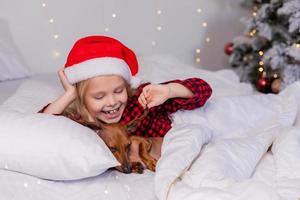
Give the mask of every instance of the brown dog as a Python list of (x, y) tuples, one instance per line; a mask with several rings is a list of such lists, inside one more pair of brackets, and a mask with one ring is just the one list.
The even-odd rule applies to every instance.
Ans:
[(155, 171), (156, 163), (160, 157), (161, 149), (163, 138), (159, 137), (153, 137), (148, 138), (136, 136), (129, 136), (127, 131), (127, 127), (123, 125), (118, 123), (112, 124), (102, 124), (101, 127), (102, 129), (100, 130), (92, 124), (84, 124), (93, 129), (99, 135), (109, 148), (115, 157), (119, 162), (122, 166), (117, 166), (116, 169), (124, 173), (143, 173), (143, 170), (146, 168), (152, 171)]
[(121, 166), (115, 167), (120, 171), (126, 173), (132, 173), (130, 172), (138, 173), (142, 173), (145, 167), (151, 171), (155, 171), (156, 163), (160, 156), (160, 149), (162, 141), (162, 138), (148, 138), (136, 136), (128, 136), (127, 129), (126, 127), (120, 124), (116, 123), (117, 124), (110, 124), (104, 125), (103, 130), (99, 131), (98, 134), (103, 140), (110, 149), (116, 158), (121, 164)]

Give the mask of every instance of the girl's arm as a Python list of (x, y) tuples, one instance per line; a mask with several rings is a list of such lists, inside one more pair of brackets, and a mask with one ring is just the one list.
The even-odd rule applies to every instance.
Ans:
[(161, 108), (170, 113), (175, 112), (180, 109), (191, 110), (203, 106), (208, 99), (212, 95), (212, 90), (208, 83), (202, 79), (198, 78), (192, 78), (181, 81), (182, 80), (175, 80), (167, 82), (157, 85), (150, 84), (145, 86), (141, 89), (142, 91), (138, 99), (141, 105), (145, 108), (146, 106), (150, 108), (161, 105), (160, 108)]
[(53, 102), (44, 107), (43, 109), (38, 112), (42, 113), (54, 114), (58, 115), (62, 113), (77, 97), (77, 92), (75, 86), (71, 85), (68, 81), (64, 73), (63, 69), (62, 69), (58, 71), (58, 74), (61, 82), (64, 88), (65, 92), (65, 93)]
[(65, 93), (53, 102), (49, 104), (41, 111), (39, 112), (51, 114), (56, 114), (58, 115), (62, 113), (75, 99), (73, 94), (71, 93), (65, 92)]

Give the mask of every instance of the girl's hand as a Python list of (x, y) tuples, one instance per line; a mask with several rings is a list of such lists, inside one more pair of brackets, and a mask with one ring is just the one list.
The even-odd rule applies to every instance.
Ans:
[(62, 85), (65, 91), (65, 93), (66, 93), (72, 97), (74, 100), (77, 96), (77, 94), (76, 87), (69, 83), (69, 81), (68, 81), (66, 76), (64, 72), (64, 69), (60, 69), (58, 72), (59, 77)]
[(169, 85), (165, 84), (166, 85), (160, 84), (149, 84), (143, 88), (143, 90), (138, 99), (139, 103), (145, 108), (147, 107), (150, 108), (163, 104), (165, 101), (169, 99), (170, 95), (170, 89)]

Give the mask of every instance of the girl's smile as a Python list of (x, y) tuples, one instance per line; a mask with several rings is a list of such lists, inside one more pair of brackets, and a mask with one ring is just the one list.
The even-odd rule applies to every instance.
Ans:
[(106, 123), (115, 123), (119, 122), (125, 109), (127, 102), (128, 97), (124, 79), (122, 77), (115, 75), (100, 75), (102, 76), (97, 76), (93, 78), (89, 79), (85, 96), (85, 104), (88, 110), (92, 116)]

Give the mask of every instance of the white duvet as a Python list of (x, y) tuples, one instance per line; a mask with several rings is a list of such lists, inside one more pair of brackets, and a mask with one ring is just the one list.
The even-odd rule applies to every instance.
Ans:
[[(262, 95), (254, 94), (250, 86), (246, 84), (240, 84), (236, 75), (228, 70), (213, 72), (198, 70), (187, 67), (184, 73), (169, 60), (160, 60), (159, 64), (154, 62), (158, 58), (144, 59), (144, 65), (152, 63), (151, 67), (147, 67), (141, 70), (141, 77), (160, 82), (178, 77), (197, 76), (202, 77), (212, 85), (214, 94), (204, 107), (191, 111), (180, 111), (173, 115), (173, 126), (164, 139), (162, 150), (162, 156), (157, 165), (157, 170), (155, 174), (148, 171), (142, 175), (131, 174), (127, 175), (114, 171), (108, 171), (98, 176), (74, 181), (51, 181), (24, 174), (3, 169), (0, 172), (0, 199), (33, 200), (43, 199), (50, 200), (136, 199), (151, 200), (193, 200), (204, 199), (208, 200), (245, 199), (277, 199), (298, 200), (300, 196), (300, 128), (294, 127), (297, 116), (300, 93), (300, 83), (295, 84), (280, 95)], [(61, 92), (61, 88), (52, 88), (45, 84), (31, 80), (23, 84), (15, 95), (3, 104), (5, 108), (24, 113), (34, 113), (42, 106), (55, 98)], [(36, 96), (37, 91), (43, 91), (44, 96)], [(165, 66), (166, 72), (162, 70), (161, 66)], [(33, 99), (26, 99), (30, 95)], [(268, 151), (271, 144), (272, 148)]]

